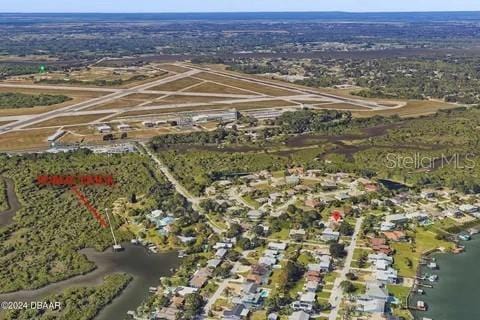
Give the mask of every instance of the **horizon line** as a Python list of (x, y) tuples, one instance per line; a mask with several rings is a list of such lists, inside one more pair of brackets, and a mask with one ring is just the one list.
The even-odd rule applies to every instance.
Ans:
[(214, 14), (237, 13), (333, 13), (356, 14), (378, 14), (401, 13), (480, 13), (480, 8), (475, 10), (436, 10), (414, 11), (345, 11), (337, 10), (315, 11), (300, 10), (278, 11), (167, 11), (163, 12), (157, 11), (128, 11), (124, 12), (100, 11), (60, 11), (56, 12), (46, 11), (33, 11), (29, 12), (25, 11), (17, 11), (19, 12), (10, 11), (0, 12), (0, 14)]

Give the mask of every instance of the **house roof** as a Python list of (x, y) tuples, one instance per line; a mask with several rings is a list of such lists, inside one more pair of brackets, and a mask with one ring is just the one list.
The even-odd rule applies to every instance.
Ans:
[(224, 310), (223, 316), (226, 317), (232, 317), (232, 316), (236, 317), (240, 317), (248, 315), (248, 309), (242, 304), (236, 304), (231, 310), (225, 311)]
[(302, 302), (313, 303), (315, 300), (316, 294), (313, 292), (306, 292), (308, 293), (303, 293), (300, 297), (300, 301)]
[(289, 320), (309, 320), (310, 318), (309, 314), (303, 311), (299, 311), (292, 313), (292, 314), (289, 318)]

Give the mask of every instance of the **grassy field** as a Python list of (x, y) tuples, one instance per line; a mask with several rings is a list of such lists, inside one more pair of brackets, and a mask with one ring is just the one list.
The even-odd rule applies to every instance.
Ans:
[(112, 114), (107, 113), (105, 114), (93, 114), (89, 115), (69, 116), (61, 116), (57, 117), (38, 123), (32, 125), (27, 128), (31, 128), (52, 127), (59, 126), (57, 127), (69, 125), (83, 124), (87, 124), (91, 122), (107, 116), (112, 115)]
[(252, 93), (235, 87), (232, 87), (211, 82), (206, 82), (185, 90), (185, 92), (202, 93), (226, 94), (251, 95), (252, 95)]
[(167, 91), (178, 91), (191, 86), (194, 85), (202, 83), (204, 81), (188, 77), (166, 83), (161, 85), (150, 88), (150, 90)]
[(362, 110), (367, 111), (370, 109), (356, 105), (345, 103), (324, 103), (322, 104), (314, 104), (315, 108), (327, 109), (344, 110)]
[(13, 131), (0, 135), (0, 151), (19, 150), (24, 150), (41, 147), (45, 147), (48, 145), (47, 141), (47, 137), (53, 134), (57, 130), (52, 128), (50, 129), (37, 129), (31, 130)]
[(149, 94), (145, 94), (135, 93), (137, 94), (132, 94), (122, 98), (106, 103), (94, 106), (87, 109), (88, 110), (101, 110), (118, 109), (129, 108), (137, 106), (142, 103), (155, 100), (163, 96), (161, 95)]
[[(240, 111), (243, 110), (247, 110), (265, 108), (293, 106), (296, 105), (287, 101), (281, 100), (266, 100), (266, 101), (238, 103), (228, 104), (227, 103), (223, 104), (201, 105), (199, 106), (178, 106), (167, 108), (144, 110), (129, 111), (121, 114), (115, 117), (115, 119), (118, 119), (131, 116), (154, 115), (162, 114), (179, 112), (196, 111), (196, 112), (212, 110), (226, 110), (234, 108)], [(160, 105), (160, 103), (151, 103), (151, 105)], [(158, 101), (160, 102), (166, 101), (162, 99)]]
[(291, 91), (285, 89), (267, 85), (260, 84), (253, 82), (243, 80), (225, 76), (203, 72), (194, 76), (201, 79), (213, 81), (232, 86), (242, 89), (256, 92), (260, 94), (275, 96), (283, 96), (294, 95), (298, 93)]
[(177, 95), (173, 94), (157, 100), (154, 102), (147, 104), (147, 106), (157, 105), (170, 104), (174, 104), (197, 103), (204, 103), (218, 101), (222, 100), (226, 100), (226, 98), (220, 97), (197, 96), (193, 96)]
[(407, 103), (404, 107), (399, 108), (382, 110), (370, 111), (361, 111), (352, 113), (354, 117), (370, 117), (376, 115), (387, 116), (398, 115), (402, 117), (413, 117), (425, 115), (432, 114), (439, 110), (457, 108), (459, 105), (450, 104), (442, 102), (434, 101), (418, 101), (412, 100)]
[(177, 73), (183, 73), (189, 71), (190, 71), (190, 69), (183, 67), (170, 64), (161, 64), (163, 65), (159, 65), (159, 68), (163, 70), (169, 71)]
[(289, 101), (277, 99), (273, 100), (266, 100), (251, 102), (246, 102), (234, 103), (230, 105), (240, 110), (245, 109), (267, 108), (278, 107), (294, 106), (299, 104), (297, 104)]

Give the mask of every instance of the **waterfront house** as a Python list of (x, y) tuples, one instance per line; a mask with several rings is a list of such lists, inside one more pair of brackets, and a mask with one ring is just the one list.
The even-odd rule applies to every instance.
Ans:
[(189, 283), (190, 286), (196, 288), (202, 288), (206, 283), (212, 274), (211, 270), (208, 268), (203, 268), (196, 271), (193, 276)]

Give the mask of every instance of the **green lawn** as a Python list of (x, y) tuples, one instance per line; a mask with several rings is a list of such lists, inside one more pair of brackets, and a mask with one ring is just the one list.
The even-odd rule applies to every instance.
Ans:
[(337, 272), (331, 272), (327, 274), (324, 279), (325, 281), (325, 283), (333, 283), (335, 280), (339, 275)]
[(289, 228), (285, 228), (279, 231), (280, 232), (273, 233), (268, 237), (272, 239), (286, 240), (289, 238), (289, 234), (290, 230)]
[(249, 196), (250, 195), (244, 195), (242, 198), (247, 204), (257, 209), (260, 207), (260, 204)]
[(394, 296), (398, 299), (402, 301), (402, 304), (405, 304), (409, 293), (411, 288), (399, 285), (387, 285), (388, 293)]
[[(441, 240), (435, 238), (436, 234), (430, 231), (419, 228), (415, 234), (409, 234), (415, 236), (415, 247), (412, 251), (412, 245), (408, 243), (393, 243), (392, 246), (396, 252), (394, 258), (394, 267), (399, 271), (399, 275), (405, 277), (414, 277), (418, 266), (421, 255), (426, 252), (436, 248), (453, 249), (454, 245), (453, 243)], [(411, 261), (412, 265), (408, 266), (408, 261)]]
[(292, 299), (294, 299), (298, 297), (298, 292), (302, 292), (305, 284), (305, 279), (303, 276), (299, 281), (295, 283), (295, 284), (289, 291), (289, 295), (290, 295)]

